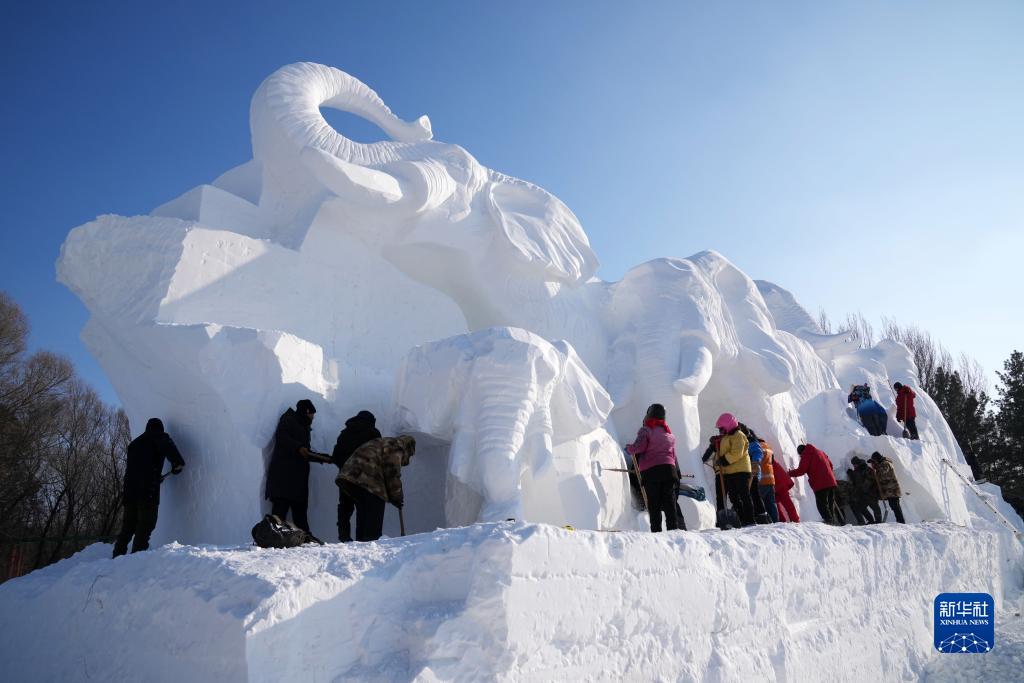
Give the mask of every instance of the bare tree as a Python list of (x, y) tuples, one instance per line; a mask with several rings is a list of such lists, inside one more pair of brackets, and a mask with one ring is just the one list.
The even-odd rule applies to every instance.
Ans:
[(844, 330), (855, 333), (860, 342), (860, 348), (870, 348), (874, 346), (875, 342), (875, 338), (874, 327), (859, 310), (855, 315), (851, 313), (847, 315), (842, 326)]
[(936, 386), (936, 373), (940, 367), (948, 369), (955, 368), (952, 355), (928, 333), (915, 326), (901, 326), (891, 319), (883, 318), (883, 337), (901, 342), (910, 349), (918, 372), (917, 382), (929, 394), (933, 393)]
[(29, 327), (23, 312), (11, 298), (0, 291), (0, 557), (13, 552), (20, 559), (30, 556), (32, 566), (41, 566), (60, 559), (95, 539), (112, 535), (120, 516), (125, 453), (130, 438), (125, 413), (107, 407), (91, 389), (76, 377), (70, 363), (62, 357), (43, 351), (26, 356)]
[(832, 324), (824, 308), (820, 308), (818, 313), (817, 322), (818, 326), (823, 334), (832, 334)]

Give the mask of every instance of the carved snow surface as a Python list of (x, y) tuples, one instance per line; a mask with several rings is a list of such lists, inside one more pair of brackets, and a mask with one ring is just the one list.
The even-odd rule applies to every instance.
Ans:
[[(601, 528), (643, 526), (631, 511), (624, 474), (604, 471), (624, 464), (618, 445), (633, 438), (649, 403), (665, 404), (682, 470), (712, 495), (716, 484), (699, 458), (719, 412), (731, 411), (771, 442), (777, 457), (793, 467), (797, 443), (809, 440), (828, 452), (842, 475), (851, 457), (878, 450), (893, 460), (907, 496), (903, 505), (909, 520), (946, 519), (965, 525), (990, 512), (950, 468), (970, 476), (960, 451), (934, 403), (918, 390), (920, 443), (901, 440), (893, 416), (892, 381), (914, 384), (915, 369), (906, 348), (888, 341), (863, 351), (846, 335), (824, 336), (790, 293), (772, 283), (756, 282), (715, 251), (642, 263), (613, 284), (593, 277), (599, 263), (578, 220), (564, 202), (540, 187), (484, 167), (463, 147), (433, 140), (429, 119), (401, 120), (368, 85), (332, 67), (300, 62), (277, 70), (259, 87), (250, 104), (253, 159), (139, 217), (103, 216), (70, 232), (57, 263), (58, 277), (82, 300), (92, 314), (82, 337), (108, 374), (137, 433), (148, 417), (161, 416), (189, 463), (183, 476), (167, 480), (156, 541), (243, 542), (262, 511), (266, 458), (278, 416), (300, 398), (312, 398), (318, 410), (313, 432), (313, 448), (329, 452), (345, 419), (365, 408), (374, 412), (385, 435), (407, 428), (419, 438), (418, 452), (406, 474), (406, 516), (410, 531), (507, 516)], [(846, 410), (848, 384), (866, 381), (890, 413), (889, 436), (871, 437)], [(315, 532), (330, 538), (337, 498), (333, 467), (312, 468), (309, 515)], [(353, 143), (325, 122), (322, 107), (346, 110), (374, 122), (392, 139), (370, 144)], [(691, 529), (714, 518), (712, 503), (686, 504)], [(794, 493), (806, 519), (819, 518), (802, 479)], [(398, 532), (389, 512), (386, 533)]]
[(622, 469), (622, 449), (603, 427), (612, 407), (610, 397), (566, 342), (550, 343), (524, 329), (494, 328), (422, 345), (411, 351), (400, 371), (396, 389), (397, 429), (429, 434), (450, 444), (446, 493), (446, 525), (451, 526), (512, 518), (589, 528), (620, 528), (636, 520), (625, 508), (628, 484), (623, 475), (610, 471), (603, 477), (598, 466)]

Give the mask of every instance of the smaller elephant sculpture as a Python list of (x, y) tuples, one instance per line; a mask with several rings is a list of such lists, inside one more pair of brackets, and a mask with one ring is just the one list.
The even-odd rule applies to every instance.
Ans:
[(622, 468), (623, 459), (616, 441), (603, 427), (613, 404), (608, 395), (567, 342), (550, 343), (531, 332), (515, 328), (492, 328), (415, 347), (406, 357), (396, 385), (396, 423), (399, 430), (427, 434), (450, 443), (445, 517), (449, 525), (513, 518), (593, 528), (621, 526), (628, 509), (628, 485), (622, 476), (598, 476), (595, 460), (605, 467)]

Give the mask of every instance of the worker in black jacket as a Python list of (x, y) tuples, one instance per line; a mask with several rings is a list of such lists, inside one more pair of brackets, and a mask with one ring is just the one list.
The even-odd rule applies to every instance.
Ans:
[[(340, 472), (345, 463), (355, 450), (369, 441), (382, 438), (381, 434), (375, 426), (375, 416), (369, 411), (363, 410), (346, 421), (344, 429), (340, 432), (335, 446), (332, 453), (332, 460), (337, 466)], [(344, 542), (349, 542), (353, 540), (351, 534), (351, 518), (355, 510), (354, 502), (346, 493), (344, 487), (339, 487), (338, 524), (339, 541)]]
[(330, 463), (329, 459), (311, 450), (311, 430), (316, 410), (311, 400), (303, 399), (297, 402), (295, 409), (290, 408), (281, 416), (276, 430), (273, 451), (267, 472), (266, 497), (272, 504), (272, 513), (283, 521), (287, 521), (287, 514), (291, 511), (293, 524), (309, 534), (311, 540), (320, 543), (310, 532), (307, 514), (308, 502), (308, 482), (311, 462)]
[(162, 420), (152, 417), (147, 423), (145, 432), (130, 443), (127, 449), (124, 482), (124, 506), (122, 528), (114, 546), (113, 557), (127, 554), (128, 542), (132, 540), (132, 553), (149, 549), (149, 540), (157, 522), (163, 464), (166, 459), (171, 463), (172, 468), (170, 472), (176, 475), (183, 470), (185, 463), (171, 437), (165, 432)]

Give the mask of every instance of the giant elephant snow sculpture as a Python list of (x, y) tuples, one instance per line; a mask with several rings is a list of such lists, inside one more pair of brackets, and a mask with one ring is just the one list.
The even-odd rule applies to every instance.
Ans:
[[(837, 374), (846, 378), (861, 359), (840, 339), (819, 334), (783, 289), (770, 290), (770, 307), (756, 284), (718, 253), (706, 251), (687, 259), (661, 259), (636, 267), (618, 284), (596, 280), (597, 259), (578, 220), (562, 202), (540, 187), (486, 168), (462, 147), (433, 140), (429, 119), (400, 120), (374, 91), (349, 74), (319, 64), (301, 63), (280, 68), (258, 87), (250, 107), (253, 159), (140, 217), (103, 216), (70, 232), (58, 262), (58, 278), (80, 297), (92, 316), (82, 335), (123, 401), (133, 426), (159, 414), (191, 460), (186, 476), (169, 483), (157, 539), (225, 543), (243, 540), (261, 511), (266, 452), (277, 416), (298, 398), (312, 397), (319, 407), (313, 446), (328, 451), (344, 419), (363, 408), (377, 412), (383, 432), (393, 432), (400, 424), (391, 412), (398, 373), (411, 348), (448, 338), (449, 377), (461, 377), (455, 349), (489, 328), (520, 327), (531, 340), (492, 337), (498, 345), (526, 344), (514, 356), (532, 368), (572, 368), (584, 381), (536, 380), (552, 398), (536, 401), (516, 393), (491, 395), (531, 414), (521, 444), (515, 429), (507, 433), (505, 469), (479, 466), (480, 452), (462, 447), (469, 434), (460, 417), (419, 427), (451, 439), (452, 500), (446, 513), (422, 518), (418, 527), (509, 513), (592, 526), (614, 524), (627, 495), (575, 471), (587, 454), (611, 454), (613, 434), (632, 435), (648, 402), (665, 403), (684, 467), (703, 479), (699, 447), (718, 412), (730, 408), (777, 444), (785, 458), (806, 435), (826, 432), (832, 450), (860, 439), (853, 422), (825, 420), (820, 407), (838, 400)], [(392, 139), (369, 144), (354, 143), (330, 127), (319, 112), (322, 107), (343, 109), (377, 124)], [(337, 493), (331, 471), (313, 469), (310, 520), (318, 528), (332, 526)], [(964, 503), (957, 484), (929, 465), (930, 514), (963, 517)], [(603, 386), (596, 402), (583, 422), (558, 407), (557, 395), (567, 386)], [(424, 457), (416, 463), (427, 497), (444, 497), (445, 480), (426, 476)], [(910, 469), (938, 454), (902, 452), (895, 443), (885, 447)], [(406, 363), (399, 396), (417, 396)], [(562, 477), (533, 476), (548, 457)], [(457, 492), (456, 484), (481, 496), (478, 510)], [(473, 362), (493, 373), (493, 356), (476, 352)], [(948, 429), (937, 414), (922, 421), (937, 425), (948, 447)], [(557, 501), (556, 512), (536, 503), (541, 498)]]

